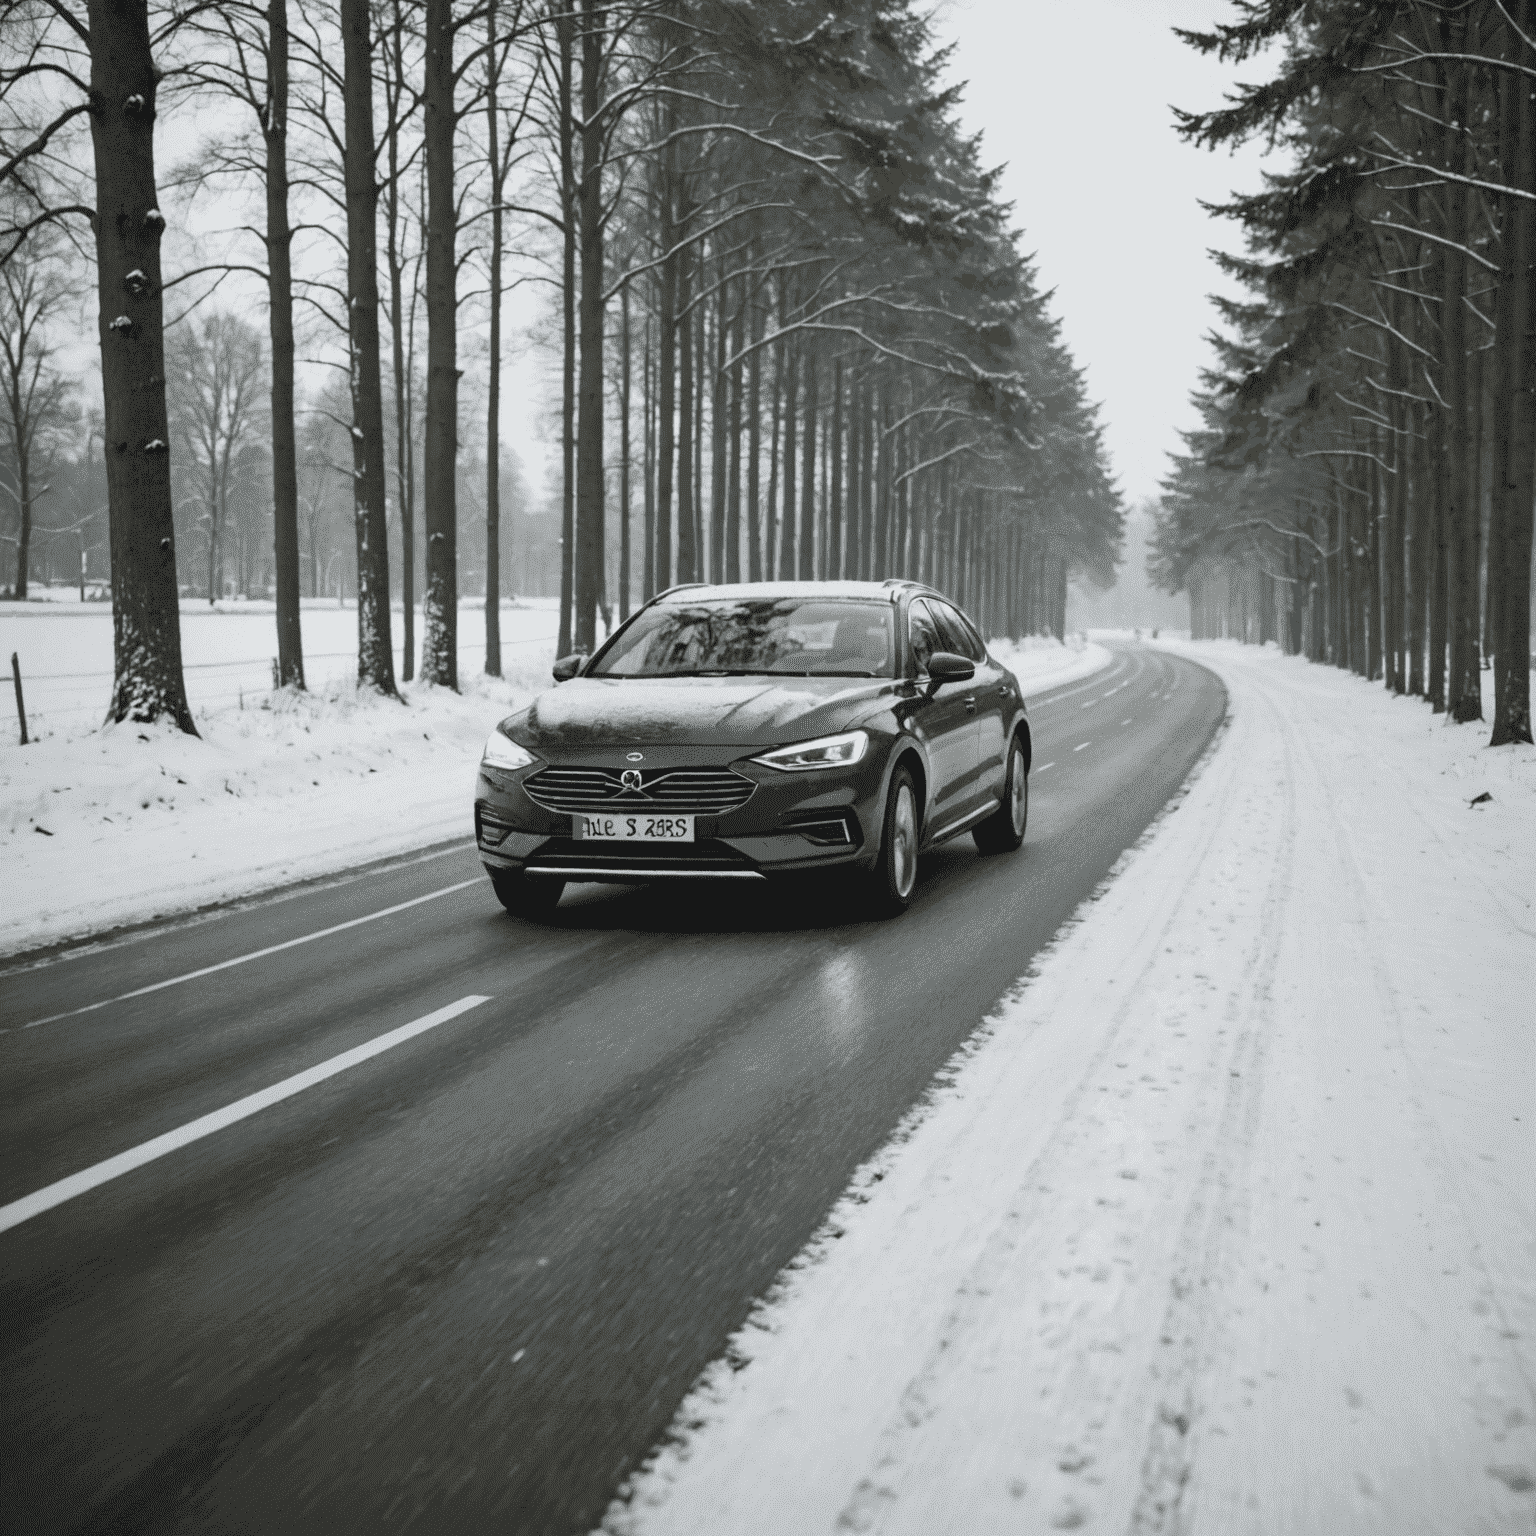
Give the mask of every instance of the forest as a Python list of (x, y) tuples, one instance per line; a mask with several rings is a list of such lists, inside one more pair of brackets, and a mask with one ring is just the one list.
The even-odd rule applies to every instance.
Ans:
[(1210, 148), (1265, 139), (1284, 154), (1286, 166), (1215, 211), (1236, 221), (1246, 236), (1246, 255), (1222, 259), (1246, 297), (1219, 301), (1212, 361), (1194, 398), (1201, 417), (1166, 479), (1150, 565), (1162, 587), (1189, 593), (1194, 637), (1236, 636), (1349, 669), (1463, 722), (1483, 719), (1483, 672), (1493, 673), (1492, 745), (1530, 740), (1531, 581), (1536, 409), (1536, 0), (1313, 0), (1258, 0), (1232, 25), (1182, 35), (1195, 49), (1241, 65), (1280, 40), (1285, 57), (1271, 80), (1239, 88), (1218, 111), (1179, 113), (1182, 135)]
[[(110, 720), (169, 718), (192, 730), (180, 669), (179, 600), (272, 591), (280, 684), (304, 687), (300, 599), (347, 590), (358, 608), (358, 683), (391, 695), (401, 675), (456, 688), (465, 592), (483, 598), (486, 671), (500, 673), (503, 583), (559, 591), (559, 652), (588, 651), (639, 602), (680, 581), (916, 577), (947, 589), (995, 635), (1064, 632), (1067, 583), (1111, 581), (1124, 519), (1096, 415), (978, 135), (968, 133), (926, 12), (908, 0), (736, 3), (732, 0), (282, 0), (163, 4), (6, 0), (0, 6), (0, 324), (4, 336), (0, 464), (13, 592), (23, 595), (40, 532), (50, 575), (80, 550), (109, 581), (117, 640)], [(503, 443), (505, 358), (532, 350), (544, 361), (543, 431), (558, 453), (547, 506), (530, 506), (515, 444)], [(71, 342), (95, 281), (100, 363)]]

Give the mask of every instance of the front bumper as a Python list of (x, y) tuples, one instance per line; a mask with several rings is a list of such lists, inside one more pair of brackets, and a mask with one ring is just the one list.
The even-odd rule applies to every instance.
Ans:
[[(572, 816), (543, 808), (523, 791), (522, 782), (549, 765), (544, 763), (511, 774), (481, 765), (474, 801), (477, 845), (486, 869), (577, 881), (628, 883), (715, 878), (747, 882), (814, 869), (870, 865), (878, 848), (885, 754), (871, 750), (856, 766), (790, 774), (705, 748), (646, 748), (647, 768), (727, 767), (755, 785), (744, 805), (720, 814), (694, 813), (695, 843), (607, 843), (572, 838)], [(623, 769), (623, 749), (562, 755), (558, 765)]]

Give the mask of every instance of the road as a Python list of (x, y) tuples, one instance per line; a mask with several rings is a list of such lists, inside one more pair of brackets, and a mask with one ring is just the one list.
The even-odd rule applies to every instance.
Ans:
[[(0, 1231), (1, 1505), (7, 1530), (42, 1532), (577, 1532), (595, 1525), (619, 1483), (664, 1432), (682, 1395), (938, 1070), (1173, 794), (1212, 736), (1226, 705), (1221, 683), (1193, 663), (1126, 646), (1107, 671), (1036, 699), (1030, 833), (1021, 854), (981, 859), (967, 838), (924, 859), (915, 904), (899, 921), (850, 923), (836, 908), (732, 889), (571, 887), (551, 927), (528, 927), (500, 913), (470, 845), (0, 976), (0, 1205), (25, 1216), (15, 1201), (211, 1115), (200, 1137)], [(463, 1001), (464, 1010), (359, 1060), (362, 1047)], [(288, 1096), (236, 1118), (238, 1101), (309, 1071)]]

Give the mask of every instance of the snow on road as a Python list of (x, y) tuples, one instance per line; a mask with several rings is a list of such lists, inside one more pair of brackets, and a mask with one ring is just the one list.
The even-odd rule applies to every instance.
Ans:
[(1211, 1533), (1438, 1533), (1530, 1530), (1536, 1507), (1536, 1176), (1532, 1009), (1536, 970), (1536, 751), (1484, 748), (1485, 729), (1447, 727), (1424, 707), (1330, 669), (1234, 645), (1183, 646), (1226, 680), (1230, 723), (1191, 784), (871, 1165), (679, 1411), (672, 1437), (605, 1519), (610, 1533), (1105, 1531)]
[[(485, 678), (478, 609), (466, 602), (461, 613), (460, 693), (406, 685), (405, 708), (354, 689), (356, 611), (306, 606), (303, 615), (310, 694), (272, 693), (265, 651), (273, 648), (271, 604), (183, 605), (183, 637), (189, 688), (201, 740), (167, 728), (97, 727), (111, 684), (111, 612), (107, 604), (0, 604), (0, 652), (22, 654), (33, 742), (23, 749), (9, 729), (0, 752), (0, 852), (9, 878), (0, 886), (0, 955), (243, 896), (470, 834), (470, 807), (480, 748), (492, 727), (548, 684), (557, 614), (548, 600), (502, 612), (505, 680)], [(994, 642), (1030, 695), (1107, 666), (1111, 656), (1101, 645)]]

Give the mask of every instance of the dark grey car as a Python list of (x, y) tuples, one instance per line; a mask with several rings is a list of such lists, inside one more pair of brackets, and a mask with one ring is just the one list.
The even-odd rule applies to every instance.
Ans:
[(877, 912), (901, 912), (912, 898), (919, 852), (969, 831), (983, 853), (1015, 851), (1026, 829), (1031, 741), (1023, 700), (1015, 676), (990, 657), (976, 627), (940, 593), (914, 582), (773, 583), (676, 586), (642, 607), (591, 656), (558, 661), (555, 687), (500, 724), (486, 744), (474, 806), (481, 858), (507, 910), (531, 917), (552, 909), (567, 881), (635, 882), (707, 878), (749, 881), (819, 869), (853, 878)]

